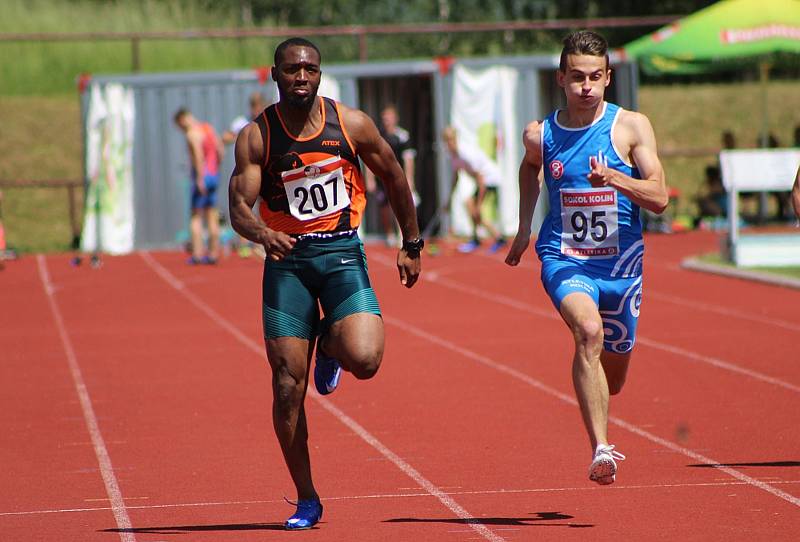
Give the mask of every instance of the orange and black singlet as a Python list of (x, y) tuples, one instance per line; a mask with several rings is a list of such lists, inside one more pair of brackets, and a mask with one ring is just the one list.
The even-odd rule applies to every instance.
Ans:
[(296, 138), (289, 134), (275, 103), (255, 119), (265, 145), (265, 162), (262, 167), (260, 216), (269, 228), (292, 235), (346, 231), (358, 228), (366, 205), (365, 187), (358, 160), (343, 124), (338, 104), (329, 98), (320, 97), (322, 128), (309, 137)]

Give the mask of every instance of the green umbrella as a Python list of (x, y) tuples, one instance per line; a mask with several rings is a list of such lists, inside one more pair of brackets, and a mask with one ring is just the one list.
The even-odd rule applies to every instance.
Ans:
[(791, 53), (800, 53), (800, 0), (723, 0), (630, 43), (622, 49), (622, 56), (636, 60), (647, 74), (698, 74), (718, 69), (737, 68), (746, 60), (762, 63), (771, 55), (782, 52)]
[(769, 104), (767, 89), (771, 56), (780, 53), (800, 54), (800, 0), (723, 0), (628, 44), (619, 53), (622, 58), (635, 59), (646, 74), (698, 74), (727, 69), (740, 69), (747, 64), (758, 65), (762, 89), (763, 104), (761, 146), (767, 146), (768, 118), (767, 111)]

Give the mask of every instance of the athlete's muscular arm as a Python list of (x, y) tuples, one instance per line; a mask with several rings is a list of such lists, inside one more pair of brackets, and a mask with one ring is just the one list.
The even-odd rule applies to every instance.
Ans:
[[(344, 122), (357, 154), (382, 182), (390, 204), (399, 223), (404, 240), (417, 239), (419, 235), (416, 213), (410, 188), (405, 175), (390, 146), (380, 135), (373, 121), (363, 112), (340, 105)], [(421, 269), (419, 257), (411, 258), (401, 247), (397, 263), (402, 285), (411, 288), (417, 280)]]
[(234, 230), (247, 239), (264, 246), (267, 256), (274, 261), (282, 260), (290, 251), (297, 240), (284, 233), (270, 229), (251, 211), (259, 194), (261, 186), (261, 165), (264, 160), (264, 147), (258, 126), (251, 122), (240, 132), (235, 144), (235, 167), (229, 183), (229, 213)]
[(619, 141), (629, 149), (629, 155), (641, 174), (642, 179), (635, 179), (601, 164), (595, 158), (591, 159), (591, 171), (587, 176), (593, 186), (610, 186), (618, 190), (639, 206), (659, 214), (665, 210), (669, 202), (665, 181), (665, 174), (657, 154), (656, 139), (651, 125), (647, 117), (639, 113), (628, 111), (621, 111), (619, 121), (620, 134), (614, 134), (615, 143)]
[(202, 143), (202, 135), (198, 130), (190, 129), (186, 135), (192, 167), (195, 173), (195, 183), (199, 192), (205, 194), (205, 188), (204, 169)]
[(505, 261), (508, 265), (515, 266), (519, 263), (530, 242), (533, 215), (541, 189), (541, 182), (539, 178), (543, 159), (541, 149), (542, 125), (539, 121), (533, 121), (526, 128), (523, 135), (523, 142), (525, 154), (519, 168), (519, 186), (520, 198), (518, 231), (506, 257)]

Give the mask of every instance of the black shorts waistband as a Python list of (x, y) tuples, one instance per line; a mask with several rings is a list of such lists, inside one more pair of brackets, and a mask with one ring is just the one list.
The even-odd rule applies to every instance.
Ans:
[(301, 234), (291, 234), (290, 236), (298, 240), (317, 239), (333, 239), (353, 236), (357, 234), (357, 230), (350, 230), (331, 232), (316, 232)]

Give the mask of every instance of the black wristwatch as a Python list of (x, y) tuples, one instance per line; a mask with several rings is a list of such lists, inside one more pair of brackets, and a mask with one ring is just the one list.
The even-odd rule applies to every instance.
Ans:
[(410, 240), (404, 240), (402, 246), (403, 250), (407, 253), (409, 257), (414, 258), (418, 258), (424, 246), (424, 238), (418, 237)]

